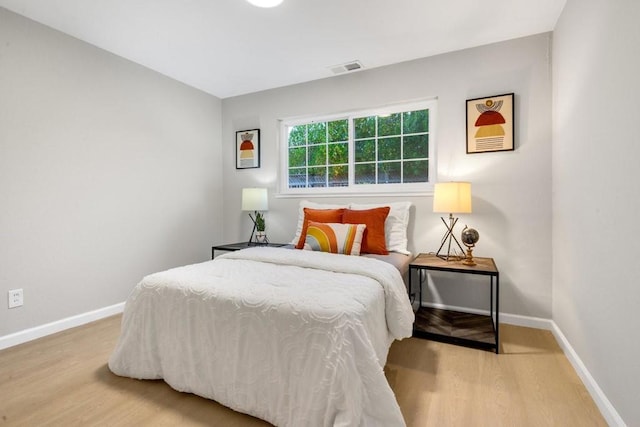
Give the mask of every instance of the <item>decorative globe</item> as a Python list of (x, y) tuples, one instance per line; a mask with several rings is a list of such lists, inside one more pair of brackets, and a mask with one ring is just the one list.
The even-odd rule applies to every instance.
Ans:
[(462, 231), (461, 238), (462, 240), (465, 245), (471, 247), (473, 246), (478, 242), (479, 238), (479, 233), (475, 229), (464, 227), (466, 228)]

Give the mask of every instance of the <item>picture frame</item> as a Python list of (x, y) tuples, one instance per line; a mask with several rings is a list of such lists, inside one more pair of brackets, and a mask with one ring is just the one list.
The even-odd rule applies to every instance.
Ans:
[(503, 151), (511, 151), (515, 150), (514, 139), (514, 92), (500, 95), (472, 99), (466, 100), (466, 150), (467, 154)]
[(236, 169), (260, 168), (260, 129), (249, 129), (249, 130), (236, 131)]

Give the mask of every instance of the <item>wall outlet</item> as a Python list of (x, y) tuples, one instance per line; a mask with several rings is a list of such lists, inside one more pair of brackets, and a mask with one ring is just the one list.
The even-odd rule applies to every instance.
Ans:
[(12, 290), (8, 290), (8, 306), (9, 308), (13, 308), (21, 306), (24, 304), (23, 291), (23, 289), (16, 289)]

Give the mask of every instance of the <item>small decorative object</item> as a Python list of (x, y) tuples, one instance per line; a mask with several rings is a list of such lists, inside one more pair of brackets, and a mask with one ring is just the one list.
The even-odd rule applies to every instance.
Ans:
[(256, 168), (260, 167), (260, 129), (254, 129), (236, 132), (236, 169)]
[(466, 100), (467, 140), (467, 154), (474, 153), (514, 150), (514, 93), (489, 97)]
[[(261, 244), (268, 243), (265, 230), (265, 222), (264, 215), (259, 212), (255, 212), (255, 216), (254, 220), (256, 231), (256, 242)], [(251, 218), (251, 214), (250, 215)]]
[[(471, 213), (471, 183), (467, 182), (447, 182), (443, 183), (436, 183), (434, 187), (433, 212), (449, 212), (449, 223), (442, 216), (441, 219), (447, 229), (436, 255), (442, 259), (448, 261), (452, 259), (460, 260), (452, 251), (452, 242), (454, 240), (460, 251), (460, 256), (464, 256), (464, 250), (453, 233), (454, 228), (458, 218), (453, 218), (453, 213)], [(440, 252), (446, 243), (448, 243), (446, 254)]]
[(242, 191), (242, 211), (253, 211), (253, 216), (250, 212), (249, 215), (253, 223), (253, 227), (249, 241), (249, 244), (253, 243), (258, 244), (264, 244), (268, 243), (265, 231), (265, 223), (264, 214), (260, 211), (268, 211), (268, 196), (266, 188), (244, 188)]
[(473, 266), (477, 265), (473, 259), (472, 250), (479, 239), (479, 233), (474, 228), (468, 228), (465, 224), (465, 227), (462, 232), (461, 237), (463, 244), (467, 247), (466, 256), (463, 262), (464, 265)]

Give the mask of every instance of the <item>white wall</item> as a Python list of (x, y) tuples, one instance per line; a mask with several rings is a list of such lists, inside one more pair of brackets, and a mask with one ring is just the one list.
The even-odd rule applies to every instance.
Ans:
[[(209, 258), (211, 242), (221, 239), (221, 209), (222, 181), (220, 151), (221, 103), (218, 99), (0, 8), (0, 336), (121, 302), (144, 274)], [(8, 310), (7, 290), (24, 288), (25, 306)]]
[(640, 140), (638, 136), (638, 118), (640, 114), (640, 57), (637, 52), (640, 41), (640, 3), (634, 0), (608, 2), (593, 0), (568, 0), (554, 33), (553, 66), (554, 120), (553, 135), (553, 318), (619, 414), (630, 427), (640, 425), (640, 343), (638, 339), (640, 296), (640, 265), (638, 261), (636, 236), (640, 230), (637, 215), (640, 204), (639, 179)]
[[(247, 186), (267, 186), (270, 191), (270, 209), (267, 215), (267, 230), (271, 240), (285, 242), (293, 239), (299, 199), (275, 198), (278, 164), (278, 119), (367, 108), (421, 98), (438, 97), (438, 138), (437, 155), (439, 180), (468, 180), (472, 182), (474, 214), (461, 216), (461, 223), (475, 227), (481, 235), (475, 255), (494, 257), (501, 272), (502, 311), (523, 315), (551, 318), (551, 87), (549, 57), (550, 34), (534, 36), (337, 77), (223, 100), (223, 119), (222, 128), (225, 186), (224, 241), (247, 240), (251, 222), (240, 209), (241, 188)], [(467, 155), (465, 147), (465, 99), (515, 92), (516, 151)], [(437, 214), (432, 213), (432, 196), (410, 197), (415, 206), (410, 231), (411, 250), (415, 252), (435, 251), (445, 230)], [(262, 131), (262, 168), (235, 170), (234, 132), (258, 127)], [(441, 279), (439, 302), (451, 305), (489, 307), (487, 286), (463, 286)], [(358, 199), (363, 202), (408, 199), (388, 197)]]

